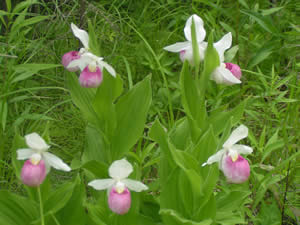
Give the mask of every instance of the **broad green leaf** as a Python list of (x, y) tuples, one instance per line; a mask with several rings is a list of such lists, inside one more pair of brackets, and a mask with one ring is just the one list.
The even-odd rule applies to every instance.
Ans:
[(118, 76), (115, 78), (113, 77), (105, 71), (103, 71), (103, 81), (99, 87), (98, 88), (95, 97), (93, 101), (93, 107), (98, 116), (99, 120), (100, 120), (104, 127), (102, 129), (108, 136), (112, 136), (115, 129), (117, 125), (117, 121), (115, 108), (114, 101), (121, 93), (123, 89), (122, 85), (122, 81), (120, 77)]
[[(168, 137), (164, 129), (160, 123), (158, 119), (156, 119), (151, 128), (149, 133), (149, 137), (158, 143), (162, 152), (166, 157), (165, 158), (171, 167), (171, 168), (175, 168), (175, 164), (172, 155), (170, 148), (169, 150)], [(166, 165), (165, 161), (164, 164)]]
[(10, 192), (5, 190), (1, 190), (0, 193), (0, 225), (19, 225), (30, 224), (30, 222), (40, 217), (39, 216), (38, 204), (34, 202), (29, 199), (13, 194)]
[(86, 223), (86, 213), (83, 204), (84, 203), (86, 198), (85, 187), (83, 183), (80, 179), (78, 175), (75, 181), (75, 186), (71, 197), (65, 206), (57, 213), (56, 218), (59, 220), (60, 224), (69, 225), (85, 225)]
[[(179, 213), (174, 210), (170, 209), (166, 209), (164, 208), (160, 210), (160, 214), (163, 216), (167, 216), (170, 218), (172, 218), (172, 223), (166, 223), (166, 225), (208, 225), (212, 224), (213, 221), (210, 219), (199, 222), (189, 220), (182, 217)], [(168, 221), (170, 221), (169, 219)]]
[(195, 22), (193, 18), (192, 20), (191, 32), (192, 42), (193, 54), (193, 58), (195, 66), (195, 76), (198, 77), (200, 61), (199, 48), (197, 40), (195, 24)]
[(45, 201), (44, 199), (44, 214), (47, 215), (55, 213), (65, 206), (67, 204), (71, 197), (75, 186), (75, 183), (73, 182), (69, 182), (62, 185), (57, 189), (53, 191), (52, 192)]
[(80, 86), (78, 79), (75, 73), (67, 73), (68, 87), (70, 91), (72, 99), (74, 103), (81, 111), (86, 119), (90, 122), (97, 125), (99, 121), (97, 115), (94, 110), (91, 103), (93, 102), (95, 94), (95, 90), (91, 88), (85, 88)]
[(175, 124), (173, 128), (170, 132), (169, 139), (170, 137), (170, 140), (174, 145), (177, 149), (181, 149), (181, 150), (185, 149), (190, 142), (191, 138), (189, 137), (191, 136), (190, 132), (190, 128), (188, 120), (186, 117), (183, 117), (175, 122)]
[(111, 154), (109, 146), (109, 142), (106, 137), (105, 134), (91, 124), (88, 124), (86, 128), (86, 147), (84, 152), (82, 158), (83, 163), (90, 162), (88, 161), (95, 160), (103, 163), (110, 164), (110, 158), (111, 158), (110, 154)]
[(220, 64), (218, 52), (216, 50), (213, 45), (213, 34), (212, 32), (209, 36), (208, 40), (208, 44), (205, 52), (204, 67), (203, 71), (201, 75), (200, 80), (199, 89), (202, 102), (201, 106), (204, 105), (204, 97), (206, 88), (210, 79), (212, 73)]
[(218, 135), (226, 128), (226, 123), (223, 121), (229, 121), (232, 117), (232, 125), (234, 125), (238, 123), (242, 117), (244, 112), (247, 101), (247, 99), (241, 103), (230, 111), (221, 112), (217, 111), (218, 112), (212, 112), (208, 119), (209, 121), (208, 125), (212, 126), (215, 134)]
[(95, 179), (107, 178), (108, 176), (108, 167), (107, 165), (95, 160), (91, 160), (93, 161), (89, 161), (81, 167), (87, 170), (93, 174)]
[(100, 50), (94, 27), (91, 21), (89, 19), (88, 22), (88, 26), (89, 42), (89, 47), (92, 53), (99, 56), (100, 55)]
[(117, 126), (115, 134), (111, 141), (112, 149), (113, 160), (118, 159), (124, 156), (137, 141), (141, 137), (144, 127), (146, 121), (146, 117), (151, 103), (152, 97), (150, 82), (150, 78), (149, 76), (140, 82), (131, 89), (124, 95), (120, 98), (116, 104), (117, 122)]
[[(214, 133), (212, 127), (206, 131), (202, 136), (198, 142), (194, 147), (192, 150), (192, 154), (194, 157), (198, 162), (200, 166), (207, 161), (207, 159), (217, 151), (217, 141)], [(201, 172), (203, 177), (206, 177), (208, 172), (208, 167), (201, 167)]]
[(199, 93), (197, 89), (196, 82), (192, 78), (191, 74), (188, 67), (188, 62), (186, 61), (183, 66), (180, 77), (181, 88), (182, 100), (182, 104), (184, 108), (186, 113), (190, 118), (198, 123), (197, 126), (201, 127), (202, 118), (200, 118), (200, 108), (205, 108), (205, 104), (201, 105), (201, 101)]

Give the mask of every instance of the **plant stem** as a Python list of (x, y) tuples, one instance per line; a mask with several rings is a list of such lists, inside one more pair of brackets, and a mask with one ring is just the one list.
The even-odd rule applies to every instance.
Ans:
[(40, 188), (40, 186), (38, 186), (37, 191), (38, 189), (38, 193), (40, 205), (40, 211), (41, 221), (41, 225), (45, 225), (44, 219), (43, 208), (42, 198)]

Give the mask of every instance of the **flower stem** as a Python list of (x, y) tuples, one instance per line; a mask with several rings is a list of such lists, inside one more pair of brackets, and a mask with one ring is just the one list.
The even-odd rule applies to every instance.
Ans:
[(41, 195), (40, 186), (37, 187), (39, 199), (40, 205), (40, 211), (41, 221), (41, 225), (45, 225), (44, 219), (43, 208), (42, 198)]

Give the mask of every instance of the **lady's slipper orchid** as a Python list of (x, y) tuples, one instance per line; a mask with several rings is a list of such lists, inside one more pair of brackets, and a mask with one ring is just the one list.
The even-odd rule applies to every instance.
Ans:
[[(232, 85), (241, 83), (240, 79), (241, 77), (241, 72), (236, 72), (239, 68), (238, 65), (230, 63), (223, 63), (224, 61), (224, 52), (231, 47), (232, 41), (232, 36), (230, 32), (229, 32), (221, 38), (218, 42), (214, 43), (214, 47), (215, 47), (218, 53), (220, 62), (220, 66), (218, 67), (213, 71), (211, 79), (212, 79), (218, 84)], [(234, 69), (233, 67), (232, 65), (234, 65)]]
[[(47, 152), (47, 151), (50, 147), (37, 133), (33, 133), (26, 135), (25, 138), (26, 143), (29, 148), (17, 150), (17, 158), (18, 160), (22, 160), (29, 159), (30, 163), (33, 165), (38, 165), (44, 161), (47, 172), (49, 172), (51, 167), (55, 168), (56, 169), (66, 171), (70, 171), (71, 169), (68, 165), (63, 162), (60, 158), (51, 153)], [(26, 163), (26, 161), (24, 165), (25, 167)]]
[(93, 180), (87, 184), (97, 190), (103, 190), (107, 189), (109, 193), (108, 196), (108, 202), (110, 209), (114, 212), (118, 214), (123, 214), (127, 213), (130, 208), (131, 203), (131, 199), (130, 192), (128, 189), (132, 190), (136, 192), (140, 192), (148, 189), (148, 187), (142, 183), (138, 181), (126, 178), (131, 174), (133, 170), (132, 166), (126, 159), (122, 159), (113, 162), (109, 168), (109, 176), (113, 179), (103, 179)]
[(190, 16), (187, 21), (184, 29), (184, 33), (187, 41), (183, 42), (178, 42), (172, 45), (171, 45), (164, 47), (164, 50), (172, 52), (179, 52), (180, 54), (180, 58), (183, 62), (186, 58), (192, 66), (194, 64), (193, 59), (192, 37), (192, 31), (191, 33), (192, 24), (192, 20), (194, 20), (196, 35), (199, 51), (200, 60), (204, 60), (204, 55), (205, 49), (207, 45), (204, 41), (206, 34), (206, 32), (203, 25), (203, 21), (199, 16), (194, 14), (195, 15)]
[(71, 26), (74, 36), (78, 38), (81, 42), (85, 48), (81, 48), (79, 52), (80, 58), (73, 60), (68, 66), (68, 68), (72, 68), (78, 66), (81, 70), (82, 71), (88, 66), (89, 70), (93, 73), (97, 66), (98, 67), (102, 70), (103, 70), (103, 66), (112, 76), (116, 77), (116, 73), (115, 71), (110, 65), (105, 62), (104, 62), (102, 57), (99, 57), (91, 53), (89, 47), (89, 37), (88, 33), (84, 30), (80, 29), (74, 24), (72, 22)]
[(208, 158), (207, 162), (202, 164), (202, 166), (208, 165), (219, 161), (219, 167), (223, 172), (227, 179), (231, 183), (241, 183), (247, 180), (250, 174), (250, 169), (248, 161), (239, 154), (251, 154), (253, 150), (251, 147), (244, 145), (236, 144), (239, 140), (246, 138), (248, 135), (248, 129), (245, 125), (241, 125), (233, 131), (230, 136), (224, 144), (222, 149), (215, 154)]

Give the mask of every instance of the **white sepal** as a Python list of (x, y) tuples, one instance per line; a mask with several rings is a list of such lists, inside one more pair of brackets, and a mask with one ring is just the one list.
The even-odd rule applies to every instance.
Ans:
[(146, 185), (139, 181), (137, 181), (130, 179), (125, 179), (121, 181), (127, 186), (125, 187), (129, 187), (127, 188), (136, 192), (139, 192), (143, 191), (148, 190), (148, 187)]
[(214, 47), (215, 47), (218, 53), (220, 58), (220, 62), (224, 62), (224, 54), (225, 50), (229, 49), (231, 47), (232, 43), (232, 35), (230, 31), (229, 33), (225, 34), (218, 42), (214, 43)]
[(25, 160), (30, 158), (35, 152), (34, 150), (30, 149), (18, 149), (17, 152), (17, 160)]
[(35, 133), (32, 133), (25, 136), (26, 145), (27, 144), (31, 149), (36, 150), (42, 152), (42, 151), (46, 151), (50, 146), (46, 144), (46, 142), (41, 138), (39, 134)]
[(88, 183), (88, 185), (93, 187), (94, 189), (98, 190), (102, 190), (109, 189), (114, 185), (115, 181), (114, 179), (96, 179), (98, 180), (94, 180)]
[(188, 41), (192, 41), (192, 36), (191, 32), (192, 28), (192, 20), (194, 20), (196, 33), (196, 38), (198, 43), (201, 42), (205, 39), (206, 33), (206, 32), (203, 25), (203, 21), (198, 15), (194, 14), (195, 15), (190, 16), (187, 21), (185, 26), (184, 31), (185, 36)]
[(86, 49), (90, 48), (89, 47), (89, 37), (88, 33), (84, 30), (80, 29), (74, 24), (72, 22), (71, 27), (71, 28), (73, 32), (74, 36), (78, 38)]
[(68, 173), (71, 169), (68, 165), (64, 163), (61, 159), (53, 154), (48, 152), (44, 152), (42, 155), (44, 160), (45, 160), (45, 163), (50, 165), (52, 167), (58, 170), (67, 171)]
[(253, 151), (254, 150), (250, 147), (245, 145), (235, 144), (230, 148), (232, 149), (239, 153), (240, 154), (251, 154)]
[(179, 52), (183, 50), (185, 50), (191, 46), (191, 42), (187, 41), (185, 42), (178, 42), (174, 44), (164, 47), (163, 49), (170, 52)]
[(120, 159), (122, 160), (117, 160), (113, 162), (109, 168), (109, 176), (117, 180), (121, 180), (128, 177), (131, 173), (132, 173), (133, 169), (132, 165), (125, 159)]
[(103, 66), (113, 77), (116, 77), (116, 73), (112, 66), (111, 66), (107, 63), (103, 61), (100, 59), (98, 59), (97, 62), (101, 69), (102, 70), (103, 70)]
[(220, 162), (222, 160), (223, 156), (226, 152), (224, 149), (221, 149), (221, 150), (217, 152), (217, 153), (213, 155), (208, 158), (207, 162), (206, 162), (201, 165), (203, 166), (209, 165), (216, 162)]
[(229, 149), (235, 144), (239, 141), (247, 137), (248, 135), (248, 128), (246, 126), (242, 125), (241, 125), (235, 129), (231, 134), (229, 138), (227, 140), (223, 145), (223, 148), (227, 148)]

